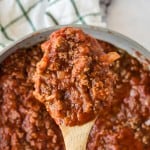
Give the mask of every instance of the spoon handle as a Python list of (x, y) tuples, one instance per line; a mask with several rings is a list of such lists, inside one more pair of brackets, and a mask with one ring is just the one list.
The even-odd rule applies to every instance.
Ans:
[(60, 126), (64, 139), (66, 150), (86, 150), (86, 146), (89, 134), (90, 131), (93, 125), (95, 120), (93, 120), (83, 125), (79, 126), (70, 127), (66, 126)]

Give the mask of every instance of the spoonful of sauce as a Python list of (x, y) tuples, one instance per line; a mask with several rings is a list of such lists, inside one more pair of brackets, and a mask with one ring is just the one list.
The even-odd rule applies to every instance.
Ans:
[(111, 82), (114, 80), (114, 76), (109, 67), (111, 63), (112, 63), (120, 57), (116, 52), (111, 52), (106, 54), (96, 39), (86, 34), (80, 29), (70, 27), (66, 27), (59, 30), (51, 34), (50, 39), (44, 42), (41, 46), (43, 53), (43, 57), (37, 65), (36, 71), (34, 79), (35, 83), (35, 89), (34, 94), (37, 99), (44, 104), (46, 108), (49, 113), (59, 126), (62, 132), (64, 139), (66, 150), (86, 150), (86, 145), (87, 139), (91, 128), (99, 111), (103, 109), (104, 105), (109, 105), (108, 97), (110, 94), (113, 83)]

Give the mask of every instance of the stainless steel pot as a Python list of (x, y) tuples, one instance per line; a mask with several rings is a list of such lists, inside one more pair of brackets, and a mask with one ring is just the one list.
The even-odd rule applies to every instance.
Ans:
[[(133, 56), (134, 56), (140, 61), (150, 67), (150, 52), (143, 47), (139, 44), (123, 35), (120, 34), (105, 28), (89, 26), (81, 25), (67, 25), (69, 26), (81, 28), (83, 30), (87, 33), (98, 39), (100, 39), (108, 42), (120, 48), (125, 50), (130, 54)], [(56, 27), (52, 27), (44, 29), (38, 31), (28, 35), (9, 46), (3, 49), (0, 53), (0, 62), (2, 62), (5, 58), (18, 49), (23, 48), (29, 47), (43, 41), (43, 40), (47, 39), (50, 34), (54, 31), (59, 29), (60, 28), (65, 26), (54, 26)]]

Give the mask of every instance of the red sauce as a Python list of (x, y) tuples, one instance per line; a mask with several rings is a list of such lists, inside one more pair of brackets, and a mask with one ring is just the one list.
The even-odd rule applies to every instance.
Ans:
[(120, 56), (116, 53), (110, 53), (106, 54), (101, 46), (96, 39), (86, 34), (79, 29), (68, 27), (59, 30), (53, 33), (50, 37), (50, 39), (42, 44), (42, 49), (44, 54), (41, 60), (37, 65), (37, 69), (35, 75), (35, 92), (34, 94), (39, 101), (45, 104), (47, 110), (57, 123), (58, 124), (73, 125), (77, 125), (85, 123), (95, 117), (100, 109), (104, 108), (104, 105), (109, 105), (108, 97), (110, 94), (112, 86), (112, 82), (111, 81), (115, 79), (109, 68), (109, 64)]
[(122, 149), (131, 150), (137, 149), (138, 150), (150, 150), (150, 72), (144, 69), (141, 63), (127, 53), (123, 51), (119, 51), (114, 47), (107, 43), (99, 42), (102, 44), (106, 51), (110, 51), (115, 50), (120, 53), (121, 58), (112, 64), (112, 71), (117, 74), (117, 81), (113, 89), (113, 94), (111, 98), (113, 101), (112, 106), (107, 111), (100, 113), (98, 118), (90, 133), (88, 142), (87, 149), (91, 150), (91, 149), (122, 150)]
[(46, 150), (53, 149), (60, 150), (64, 149), (63, 138), (61, 132), (59, 128), (52, 119), (47, 112), (44, 106), (35, 99), (32, 93), (33, 91), (32, 75), (35, 70), (35, 66), (37, 62), (41, 57), (42, 53), (38, 45), (30, 49), (19, 50), (6, 59), (0, 66), (0, 150), (36, 150)]
[[(43, 53), (38, 45), (26, 49), (22, 49), (17, 51), (0, 64), (0, 150), (7, 150), (11, 149), (16, 150), (29, 149), (45, 150), (52, 149), (61, 150), (65, 149), (62, 135), (60, 130), (50, 115), (56, 120), (58, 124), (62, 123), (70, 125), (81, 124), (86, 122), (98, 115), (97, 119), (91, 130), (87, 144), (87, 150), (94, 150), (100, 149), (105, 150), (150, 150), (150, 71), (146, 70), (140, 62), (125, 52), (105, 42), (95, 40), (78, 29), (74, 30), (67, 30), (62, 29), (51, 36), (51, 43), (49, 40), (42, 45)], [(114, 62), (114, 57), (109, 56), (110, 52), (116, 52), (120, 54), (120, 59)], [(51, 95), (52, 100), (45, 103), (44, 99)], [(33, 85), (36, 80), (35, 90)], [(52, 107), (50, 107), (51, 102), (54, 102)], [(42, 103), (46, 104), (46, 110)], [(50, 88), (46, 87), (50, 84)], [(38, 99), (35, 98), (34, 93)]]

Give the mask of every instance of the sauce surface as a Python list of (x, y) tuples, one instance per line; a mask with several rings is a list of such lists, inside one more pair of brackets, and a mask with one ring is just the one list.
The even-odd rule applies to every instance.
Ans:
[(113, 101), (112, 105), (107, 111), (100, 113), (98, 118), (90, 133), (88, 142), (87, 147), (88, 150), (94, 149), (102, 149), (111, 150), (109, 149), (118, 150), (135, 150), (133, 149), (142, 150), (150, 150), (150, 72), (145, 70), (140, 62), (122, 50), (118, 51), (115, 47), (107, 43), (100, 41), (101, 45), (105, 48), (105, 51), (110, 51), (115, 50), (119, 53), (121, 57), (117, 61), (113, 63), (111, 68), (117, 75), (116, 85), (114, 83), (113, 92), (114, 90), (112, 97), (110, 97)]
[(44, 106), (34, 98), (33, 94), (33, 90), (32, 75), (35, 70), (35, 66), (37, 62), (41, 58), (42, 54), (39, 46), (35, 46), (30, 49), (25, 49), (19, 50), (7, 58), (0, 66), (0, 150), (48, 150), (52, 149), (56, 150), (60, 150), (64, 149), (63, 136), (62, 138), (61, 132), (59, 128), (52, 119), (47, 112)]

